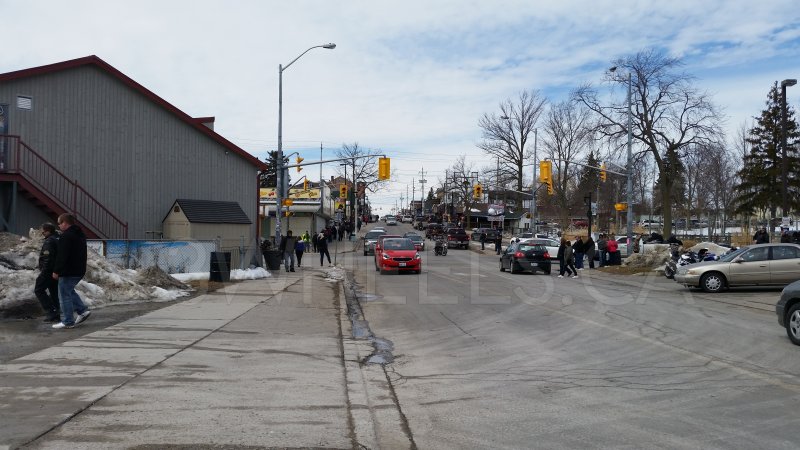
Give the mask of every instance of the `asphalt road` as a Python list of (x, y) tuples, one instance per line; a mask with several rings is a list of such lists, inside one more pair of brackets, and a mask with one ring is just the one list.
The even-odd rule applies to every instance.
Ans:
[[(614, 447), (639, 448), (796, 448), (800, 430), (800, 420), (795, 412), (800, 395), (800, 349), (790, 343), (772, 311), (780, 289), (742, 289), (714, 295), (691, 291), (659, 276), (617, 276), (584, 269), (579, 279), (559, 279), (555, 276), (501, 273), (498, 269), (498, 258), (491, 250), (452, 250), (444, 257), (433, 256), (432, 248), (424, 253), (423, 274), (381, 275), (374, 270), (373, 257), (356, 252), (351, 260), (355, 286), (372, 333), (393, 343), (394, 362), (386, 367), (414, 443), (420, 448), (591, 448)], [(399, 225), (395, 231), (410, 231), (410, 225)]]

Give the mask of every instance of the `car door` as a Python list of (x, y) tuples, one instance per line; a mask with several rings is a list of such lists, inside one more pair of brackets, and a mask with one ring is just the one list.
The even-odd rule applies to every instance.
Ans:
[(772, 253), (770, 263), (771, 282), (774, 284), (785, 285), (800, 279), (800, 248), (790, 245), (780, 245), (778, 246), (772, 246)]
[(731, 285), (766, 284), (770, 283), (770, 273), (769, 246), (755, 246), (740, 255), (740, 262), (733, 262), (729, 263), (729, 269), (728, 280)]
[(516, 251), (517, 243), (511, 243), (504, 251), (501, 256), (502, 262), (502, 266), (510, 270), (511, 268), (511, 259), (513, 255)]

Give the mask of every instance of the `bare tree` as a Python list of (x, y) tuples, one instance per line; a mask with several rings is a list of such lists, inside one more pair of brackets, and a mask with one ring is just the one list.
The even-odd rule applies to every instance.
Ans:
[(566, 226), (571, 202), (572, 192), (577, 186), (579, 167), (570, 163), (582, 158), (582, 153), (592, 145), (592, 134), (590, 125), (591, 111), (574, 102), (564, 101), (552, 106), (548, 112), (544, 124), (542, 140), (545, 156), (554, 162), (553, 168), (554, 202), (562, 214), (561, 220), (562, 226)]
[[(649, 153), (654, 159), (658, 168), (659, 186), (663, 209), (664, 223), (663, 235), (671, 234), (671, 214), (673, 190), (683, 151), (692, 144), (713, 144), (721, 141), (721, 115), (708, 94), (693, 87), (693, 78), (677, 70), (682, 64), (679, 59), (667, 56), (656, 50), (645, 50), (625, 59), (615, 60), (615, 71), (609, 71), (606, 75), (607, 80), (627, 92), (630, 73), (632, 112), (632, 137), (639, 152)], [(628, 105), (626, 96), (619, 101), (605, 104), (591, 86), (587, 85), (576, 91), (575, 98), (595, 113), (599, 119), (597, 131), (607, 138), (624, 146), (626, 141)]]
[[(482, 131), (483, 141), (476, 145), (488, 154), (499, 159), (500, 163), (509, 167), (515, 173), (517, 191), (523, 191), (524, 174), (523, 165), (530, 158), (532, 151), (532, 143), (530, 139), (539, 118), (544, 111), (547, 100), (536, 90), (520, 92), (516, 103), (510, 99), (500, 103), (500, 115), (490, 114), (484, 114), (478, 124)], [(519, 198), (517, 204), (522, 204)]]
[[(346, 162), (347, 166), (346, 170), (341, 165), (337, 173), (342, 176), (347, 173), (350, 180), (354, 179), (364, 184), (365, 190), (374, 193), (386, 185), (386, 181), (377, 179), (377, 160), (382, 152), (361, 147), (356, 142), (352, 144), (343, 144), (342, 148), (336, 151), (337, 158), (355, 158)], [(355, 215), (355, 202), (351, 206), (351, 215)], [(357, 185), (352, 187), (357, 190)]]

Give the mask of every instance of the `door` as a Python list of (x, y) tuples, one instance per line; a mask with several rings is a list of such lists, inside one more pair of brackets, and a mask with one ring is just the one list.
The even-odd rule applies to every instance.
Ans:
[(756, 246), (744, 252), (740, 257), (743, 262), (733, 262), (729, 263), (729, 273), (728, 280), (731, 285), (764, 284), (770, 283), (769, 246)]
[(796, 280), (800, 279), (800, 248), (790, 245), (772, 246), (772, 257), (770, 261), (770, 270), (772, 283), (782, 285), (786, 285)]

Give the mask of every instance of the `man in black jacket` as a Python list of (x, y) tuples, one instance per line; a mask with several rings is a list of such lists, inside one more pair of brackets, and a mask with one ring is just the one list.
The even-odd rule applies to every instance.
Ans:
[[(71, 328), (87, 319), (91, 313), (75, 290), (77, 285), (86, 273), (87, 261), (87, 252), (86, 237), (81, 228), (77, 226), (75, 217), (71, 214), (64, 213), (58, 217), (58, 226), (62, 233), (58, 241), (56, 260), (52, 275), (53, 279), (58, 281), (58, 290), (61, 307), (61, 322), (52, 326), (57, 329)], [(77, 312), (77, 319), (72, 315)]]
[(44, 322), (56, 322), (60, 321), (60, 311), (57, 281), (53, 279), (52, 274), (54, 269), (57, 252), (57, 244), (58, 240), (55, 225), (49, 222), (41, 225), (41, 229), (44, 239), (40, 253), (38, 263), (38, 267), (40, 272), (36, 279), (35, 283), (34, 292), (46, 314)]

